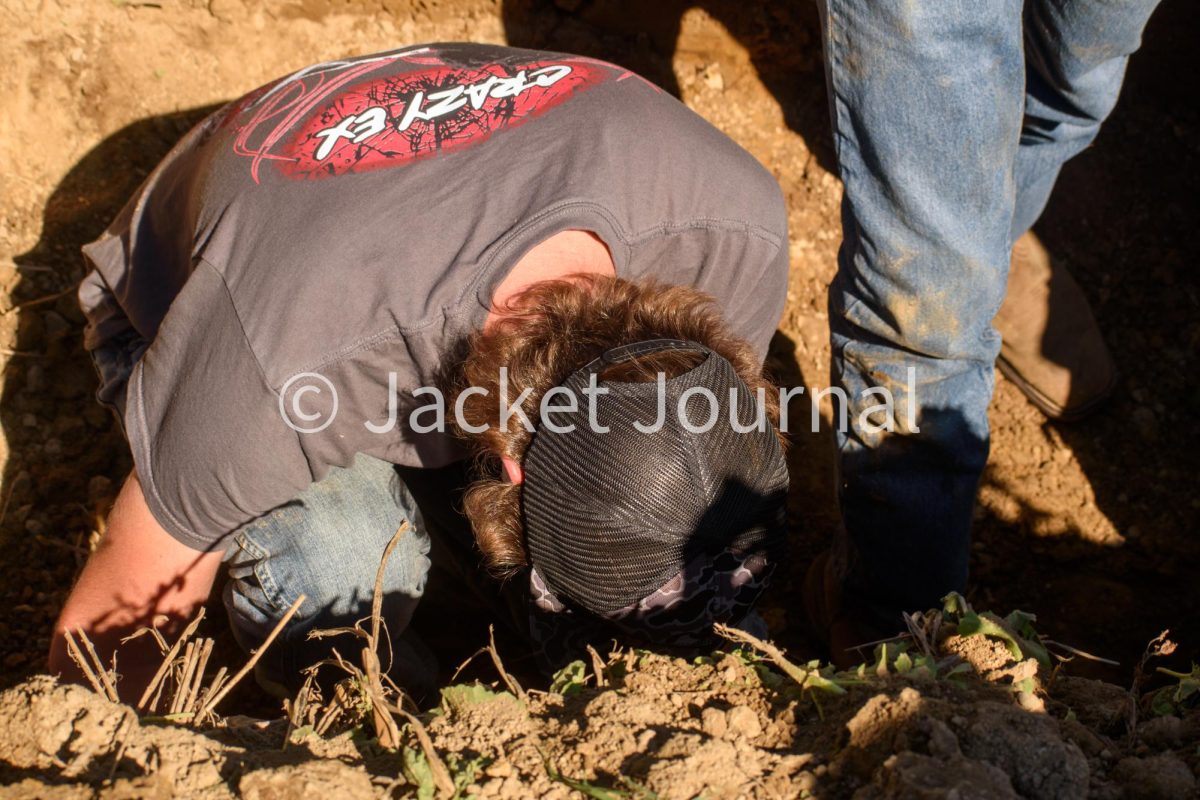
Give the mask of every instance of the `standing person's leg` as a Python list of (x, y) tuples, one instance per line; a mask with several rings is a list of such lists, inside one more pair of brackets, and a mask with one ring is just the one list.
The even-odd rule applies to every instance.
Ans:
[(1025, 11), (1025, 42), (1027, 69), (1025, 114), (1015, 168), (1017, 199), (1011, 229), (1014, 242), (1033, 225), (1044, 209), (1062, 164), (1092, 143), (1104, 121), (1116, 105), (1130, 55), (1139, 48), (1144, 28), (1160, 0), (1124, 0), (1120, 2), (1102, 2), (1098, 0), (1030, 0)]
[[(399, 480), (392, 464), (360, 454), (349, 469), (336, 468), (296, 499), (249, 523), (236, 533), (227, 561), (230, 579), (223, 593), (235, 637), (244, 649), (255, 649), (302, 592), (307, 599), (256, 667), (256, 677), (267, 690), (293, 693), (303, 680), (302, 669), (328, 656), (335, 646), (342, 654), (357, 653), (362, 645), (346, 638), (308, 640), (311, 630), (349, 626), (370, 616), (376, 575), (385, 546), (405, 520), (410, 525), (389, 558), (384, 576), (383, 618), (391, 643), (391, 677), (417, 697), (434, 688), (437, 668), (430, 652), (407, 628), (425, 587), (429, 564), (429, 538), (410, 492)], [(381, 646), (380, 661), (388, 669), (388, 649)]]
[(1090, 145), (1117, 101), (1129, 55), (1139, 47), (1142, 31), (1158, 0), (1130, 0), (1118, 4), (1092, 0), (1030, 0), (1025, 9), (1027, 84), (1025, 118), (1015, 168), (1017, 199), (1011, 230), (1014, 248), (1008, 295), (995, 322), (1004, 340), (999, 367), (1048, 417), (1067, 420), (1082, 418), (1110, 396), (1117, 382), (1116, 370), (1084, 294), (1062, 264), (1052, 260), (1029, 229), (1042, 213), (1063, 163)]
[[(833, 381), (848, 394), (848, 430), (838, 432), (839, 495), (850, 546), (845, 598), (854, 608), (825, 609), (827, 619), (852, 614), (884, 626), (898, 621), (900, 611), (934, 606), (946, 592), (965, 588), (970, 524), (978, 481), (988, 453), (987, 409), (993, 389), (993, 364), (1001, 342), (990, 324), (1004, 293), (1015, 192), (1013, 172), (1021, 126), (1024, 90), (1020, 0), (990, 3), (881, 0), (822, 0), (825, 51), (839, 169), (844, 183), (843, 242), (829, 298)], [(859, 416), (882, 399), (864, 392), (885, 388), (896, 401), (896, 431), (875, 432)], [(910, 414), (920, 431), (909, 429)], [(907, 389), (911, 369), (915, 390)]]

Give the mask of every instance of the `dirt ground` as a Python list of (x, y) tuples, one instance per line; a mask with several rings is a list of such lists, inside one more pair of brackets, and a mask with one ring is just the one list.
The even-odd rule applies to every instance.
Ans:
[[(583, 53), (627, 65), (673, 92), (758, 157), (783, 184), (791, 213), (789, 302), (768, 363), (783, 384), (825, 386), (829, 367), (825, 298), (839, 240), (840, 186), (833, 169), (816, 12), (806, 3), (573, 0), (186, 0), (87, 2), (4, 0), (0, 5), (4, 68), (0, 75), (0, 351), (3, 368), (0, 451), (0, 687), (12, 687), (3, 716), (23, 702), (86, 707), (99, 726), (130, 726), (128, 753), (170, 733), (159, 754), (220, 754), (210, 777), (226, 791), (243, 745), (117, 719), (122, 712), (76, 690), (20, 682), (44, 670), (50, 625), (98, 530), (98, 517), (130, 465), (119, 429), (91, 399), (95, 377), (82, 349), (73, 287), (83, 273), (79, 247), (99, 234), (143, 177), (187, 128), (224, 101), (310, 62), (422, 41), (469, 39)], [(1200, 518), (1197, 354), (1200, 350), (1200, 295), (1197, 282), (1200, 157), (1200, 92), (1192, 55), (1200, 18), (1183, 0), (1165, 0), (1130, 68), (1123, 99), (1095, 145), (1067, 166), (1038, 231), (1054, 254), (1064, 259), (1090, 296), (1124, 378), (1119, 397), (1095, 418), (1072, 426), (1051, 426), (1001, 377), (992, 410), (993, 445), (977, 514), (970, 599), (976, 607), (1035, 611), (1042, 634), (1119, 662), (1119, 668), (1074, 661), (1070, 674), (1127, 684), (1147, 641), (1168, 627), (1181, 646), (1170, 662), (1179, 670), (1200, 657)], [(534, 700), (511, 723), (512, 741), (552, 740), (564, 775), (638, 775), (664, 797), (688, 796), (708, 778), (759, 787), (747, 794), (766, 797), (808, 774), (817, 793), (912, 796), (904, 787), (930, 770), (928, 759), (971, 764), (963, 796), (1004, 796), (1002, 777), (970, 760), (994, 744), (971, 736), (993, 726), (975, 695), (959, 720), (946, 686), (918, 687), (915, 700), (899, 684), (854, 691), (828, 712), (821, 744), (777, 695), (760, 688), (753, 698), (710, 686), (682, 706), (610, 709), (604, 717), (633, 742), (586, 745), (593, 705), (625, 703), (619, 694), (590, 687), (578, 697)], [(803, 658), (810, 656), (797, 597), (806, 557), (825, 546), (835, 529), (831, 436), (795, 434), (791, 454), (796, 570), (776, 583), (766, 612), (775, 639)], [(1122, 758), (1140, 758), (1134, 737), (1101, 745), (1094, 753), (1056, 728), (1056, 740), (1097, 762), (1077, 786), (1099, 796), (1142, 783), (1116, 780)], [(726, 737), (704, 730), (705, 709), (714, 703), (728, 716), (744, 702), (758, 715), (759, 737)], [(929, 721), (885, 737), (857, 735), (853, 719), (868, 713), (945, 723), (955, 746)], [(112, 736), (80, 759), (72, 774), (98, 780), (135, 756), (112, 757)], [(872, 755), (868, 767), (839, 767), (858, 741), (896, 741), (891, 767)], [(488, 766), (489, 785), (532, 781), (534, 756), (523, 766)], [(706, 681), (705, 677), (652, 662), (646, 680)], [(295, 778), (316, 787), (339, 780), (335, 761)], [(440, 748), (459, 748), (463, 725), (442, 732), (435, 721), (430, 730)], [(266, 779), (240, 786), (247, 796), (289, 796)], [(1022, 796), (1070, 796), (1022, 784), (995, 761)], [(64, 769), (31, 754), (21, 770)], [(793, 417), (808, 417), (807, 400), (796, 400)], [(656, 697), (687, 696), (663, 683)], [(1132, 761), (1121, 774), (1155, 769)], [(821, 777), (845, 769), (855, 780)], [(292, 754), (285, 769), (307, 769)]]
[(387, 752), (355, 730), (320, 737), (311, 726), (233, 718), (203, 731), (149, 720), (80, 686), (59, 686), (43, 675), (0, 693), (1, 795), (16, 799), (227, 797), (298, 800), (324, 794), (355, 799), (380, 797), (579, 798), (758, 798), (851, 797), (857, 800), (1037, 798), (1188, 798), (1198, 791), (1200, 709), (1150, 719), (1130, 728), (1130, 695), (1122, 688), (1058, 674), (1034, 694), (1013, 694), (1013, 677), (1037, 673), (1037, 661), (1017, 662), (996, 640), (948, 634), (936, 648), (935, 655), (957, 654), (967, 659), (956, 678), (927, 662), (902, 662), (907, 653), (840, 680), (844, 694), (807, 690), (741, 651), (690, 662), (650, 653), (626, 652), (589, 668), (580, 661), (577, 676), (550, 691), (518, 695), (469, 683), (448, 688), (426, 722), (428, 744), (444, 770), (446, 790), (437, 790), (429, 758), (411, 734), (398, 753)]

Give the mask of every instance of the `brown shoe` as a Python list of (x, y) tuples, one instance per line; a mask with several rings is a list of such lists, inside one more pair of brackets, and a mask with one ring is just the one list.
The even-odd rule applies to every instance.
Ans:
[(1006, 297), (994, 322), (1003, 339), (998, 367), (1046, 416), (1054, 420), (1073, 421), (1088, 415), (1112, 395), (1117, 381), (1117, 372), (1082, 290), (1061, 264), (1055, 264), (1033, 232), (1027, 232), (1014, 243)]
[(805, 610), (811, 632), (818, 641), (828, 649), (831, 662), (840, 669), (850, 669), (873, 658), (873, 643), (889, 638), (888, 634), (846, 609), (843, 600), (843, 581), (834, 564), (830, 551), (825, 551), (817, 556), (810, 565), (805, 578), (803, 596)]

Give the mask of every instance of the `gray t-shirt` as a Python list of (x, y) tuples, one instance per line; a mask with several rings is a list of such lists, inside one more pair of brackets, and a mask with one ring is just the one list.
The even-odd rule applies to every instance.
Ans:
[[(455, 347), (484, 321), (493, 291), (518, 259), (540, 240), (565, 229), (592, 230), (608, 244), (619, 276), (694, 286), (716, 297), (732, 329), (763, 353), (782, 312), (787, 280), (786, 212), (779, 186), (748, 153), (669, 95), (619, 67), (576, 56), (467, 44), (435, 44), (313, 66), (263, 87), (210, 116), (187, 135), (160, 164), (104, 235), (83, 249), (93, 268), (79, 292), (89, 323), (85, 341), (101, 374), (100, 398), (121, 416), (148, 505), (165, 530), (192, 548), (207, 549), (248, 521), (292, 499), (334, 465), (347, 466), (359, 452), (408, 466), (441, 466), (465, 455), (450, 433), (414, 433), (406, 424), (415, 388), (433, 385)], [(320, 432), (300, 433), (281, 416), (281, 392), (296, 390), (292, 377), (309, 371), (328, 379), (291, 408), (331, 411), (331, 386), (337, 393), (337, 416)], [(391, 379), (401, 396), (400, 423), (387, 433), (366, 428), (387, 420)]]

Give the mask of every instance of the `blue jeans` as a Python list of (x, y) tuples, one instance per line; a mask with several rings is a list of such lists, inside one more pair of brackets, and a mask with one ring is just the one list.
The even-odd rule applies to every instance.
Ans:
[[(392, 465), (360, 454), (349, 469), (333, 468), (323, 481), (311, 485), (300, 497), (247, 524), (236, 533), (226, 558), (229, 579), (224, 588), (224, 599), (235, 638), (245, 650), (257, 648), (301, 593), (307, 596), (302, 606), (256, 666), (256, 678), (266, 690), (285, 696), (294, 693), (303, 679), (302, 669), (328, 657), (333, 647), (349, 661), (358, 664), (362, 641), (347, 635), (322, 640), (308, 640), (309, 631), (350, 625), (370, 616), (376, 573), (385, 547), (404, 520), (410, 525), (388, 560), (383, 583), (383, 618), (391, 643), (390, 676), (418, 698), (436, 686), (437, 664), (432, 654), (408, 627), (423, 593), (430, 567), (430, 538), (410, 491), (400, 482)], [(385, 669), (390, 665), (386, 646), (379, 651)]]
[[(991, 324), (1003, 298), (1012, 243), (1040, 216), (1063, 163), (1088, 145), (1116, 102), (1126, 65), (1158, 0), (1013, 0), (933, 2), (929, 0), (820, 0), (835, 147), (845, 190), (842, 212), (843, 242), (829, 298), (833, 382), (845, 392), (848, 428), (838, 432), (840, 502), (847, 534), (843, 555), (848, 561), (847, 597), (884, 625), (895, 621), (900, 611), (936, 607), (945, 593), (966, 588), (970, 525), (977, 486), (988, 455), (988, 411), (1000, 339)], [(890, 390), (895, 403), (896, 430), (876, 432), (860, 416), (881, 398), (864, 393), (875, 386)], [(906, 390), (911, 367), (913, 391)]]

